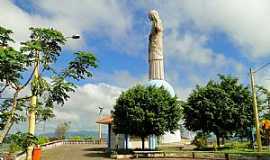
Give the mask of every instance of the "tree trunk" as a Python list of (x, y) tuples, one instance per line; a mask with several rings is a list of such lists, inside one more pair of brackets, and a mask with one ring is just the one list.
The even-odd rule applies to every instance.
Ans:
[(5, 125), (3, 130), (0, 136), (0, 144), (2, 144), (4, 140), (4, 139), (9, 132), (13, 124), (13, 118), (9, 119), (8, 120), (6, 123), (6, 125)]
[[(29, 113), (28, 120), (28, 133), (31, 133), (33, 135), (35, 134), (36, 122), (36, 115), (37, 99), (37, 95), (36, 95), (32, 92), (31, 102), (30, 106), (31, 106)], [(34, 75), (33, 80), (40, 78), (39, 77), (39, 57), (38, 52), (36, 52), (36, 56), (35, 59), (36, 57), (34, 68)], [(34, 146), (32, 145), (33, 146), (29, 146), (27, 150), (28, 154), (27, 156), (27, 160), (31, 160), (31, 156), (33, 149)]]
[(27, 150), (25, 150), (26, 155), (25, 160), (27, 160), (27, 156), (28, 157), (30, 156), (27, 154), (29, 154)]
[(13, 123), (13, 119), (17, 106), (17, 98), (19, 91), (18, 89), (14, 94), (13, 98), (12, 107), (10, 113), (11, 111), (11, 114), (7, 121), (1, 134), (0, 135), (0, 144), (2, 144), (4, 139), (8, 133), (11, 128)]
[(220, 138), (219, 134), (216, 134), (217, 145), (219, 149), (220, 146)]
[(240, 142), (243, 142), (243, 136), (240, 136)]
[(125, 149), (128, 150), (128, 134), (125, 134)]
[(222, 139), (222, 145), (226, 144), (225, 143), (225, 138), (223, 134)]
[(142, 150), (144, 150), (145, 146), (144, 145), (145, 141), (145, 137), (141, 137), (142, 143)]

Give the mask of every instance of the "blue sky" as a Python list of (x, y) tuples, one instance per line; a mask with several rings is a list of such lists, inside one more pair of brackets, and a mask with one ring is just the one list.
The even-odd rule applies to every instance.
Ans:
[[(197, 84), (203, 85), (211, 79), (215, 79), (218, 74), (229, 74), (237, 76), (245, 84), (249, 83), (248, 74), (249, 67), (256, 67), (269, 62), (270, 50), (270, 24), (269, 20), (270, 14), (270, 2), (266, 0), (257, 1), (233, 0), (202, 0), (140, 1), (92, 0), (64, 0), (60, 1), (52, 0), (1, 0), (0, 5), (0, 25), (12, 29), (14, 33), (14, 37), (17, 42), (26, 40), (29, 35), (27, 29), (31, 26), (53, 27), (68, 35), (78, 33), (83, 37), (79, 40), (69, 40), (60, 61), (65, 62), (72, 57), (72, 52), (79, 50), (88, 50), (93, 52), (99, 60), (99, 67), (94, 72), (94, 78), (79, 82), (78, 92), (74, 93), (64, 107), (56, 110), (56, 118), (48, 122), (48, 130), (52, 131), (58, 122), (69, 120), (73, 121), (71, 130), (95, 130), (95, 121), (97, 114), (97, 106), (105, 106), (104, 114), (108, 114), (112, 107), (118, 95), (124, 90), (138, 83), (144, 83), (148, 78), (147, 50), (149, 30), (151, 26), (147, 14), (152, 9), (156, 9), (162, 18), (165, 29), (164, 40), (164, 49), (166, 80), (171, 83), (179, 97), (184, 100)], [(257, 75), (257, 82), (268, 88), (270, 84), (267, 80), (270, 66)]]

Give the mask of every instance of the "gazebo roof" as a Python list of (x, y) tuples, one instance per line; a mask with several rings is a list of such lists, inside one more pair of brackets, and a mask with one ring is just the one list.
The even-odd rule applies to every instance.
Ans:
[(107, 116), (103, 116), (98, 119), (97, 119), (96, 123), (103, 124), (112, 124), (113, 119), (111, 115), (105, 115)]

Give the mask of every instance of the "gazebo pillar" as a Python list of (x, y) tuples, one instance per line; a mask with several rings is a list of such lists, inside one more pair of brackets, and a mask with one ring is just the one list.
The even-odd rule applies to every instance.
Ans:
[(108, 124), (108, 149), (111, 150), (111, 124)]

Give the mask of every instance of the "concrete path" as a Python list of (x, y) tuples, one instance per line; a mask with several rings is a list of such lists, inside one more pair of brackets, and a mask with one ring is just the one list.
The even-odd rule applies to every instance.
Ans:
[(43, 151), (41, 160), (91, 160), (108, 160), (111, 158), (106, 157), (104, 153), (104, 148), (107, 146), (103, 145), (85, 144), (80, 144), (76, 145), (72, 144), (74, 145), (64, 145), (57, 147), (56, 148)]
[[(41, 160), (110, 160), (112, 159), (108, 158), (104, 152), (105, 145), (85, 144), (76, 144), (70, 145), (66, 144), (55, 148), (53, 149), (49, 149), (42, 152), (42, 156)], [(193, 160), (195, 159), (179, 158), (140, 158), (136, 160)], [(199, 159), (202, 160), (204, 159)]]

